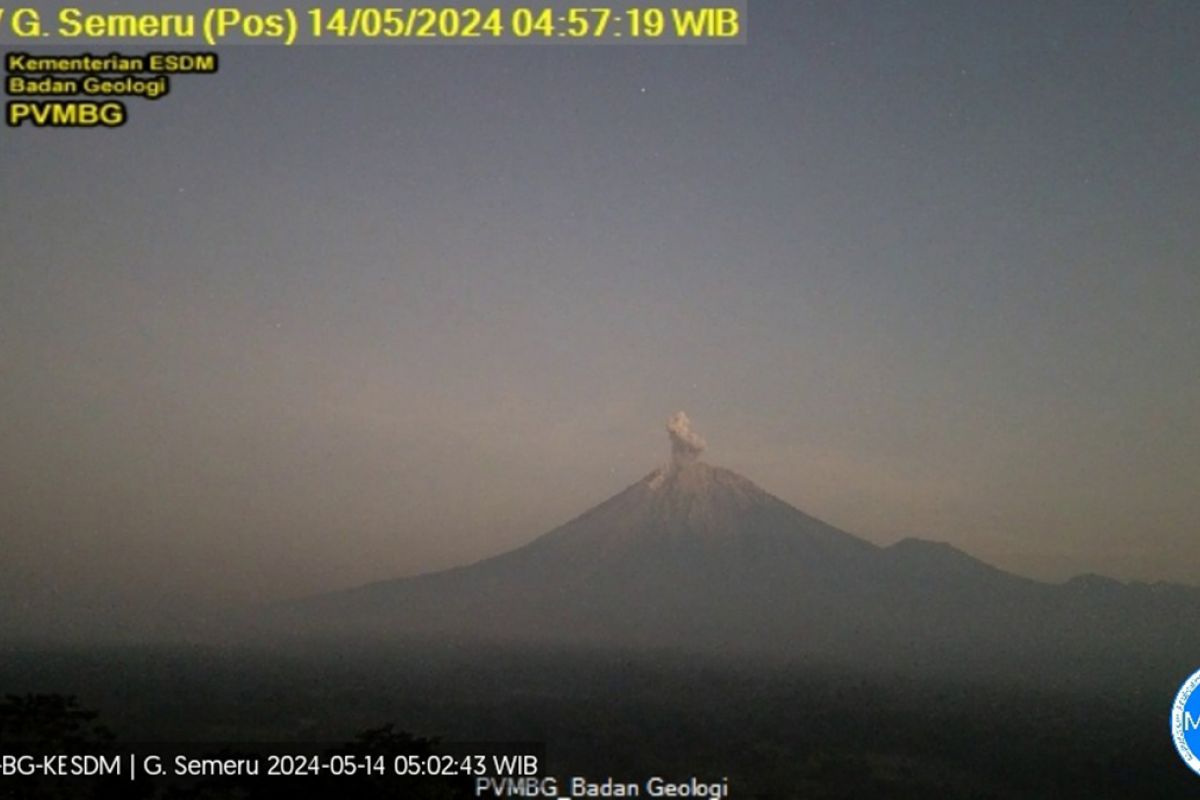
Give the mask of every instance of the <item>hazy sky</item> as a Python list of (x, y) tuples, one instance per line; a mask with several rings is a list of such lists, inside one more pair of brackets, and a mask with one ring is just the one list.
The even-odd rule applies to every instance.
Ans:
[(880, 544), (910, 535), (948, 541), (997, 565), (1046, 578), (1085, 572), (1196, 582), (1200, 534), (1200, 9), (1193, 2), (813, 3), (753, 1), (747, 47), (341, 47), (227, 49), (218, 76), (179, 78), (166, 100), (132, 103), (130, 124), (115, 132), (0, 131), (0, 606), (17, 615), (265, 600), (453, 565), (523, 543), (638, 479), (667, 458), (666, 416), (683, 408), (709, 442), (708, 460), (737, 470), (803, 510)]

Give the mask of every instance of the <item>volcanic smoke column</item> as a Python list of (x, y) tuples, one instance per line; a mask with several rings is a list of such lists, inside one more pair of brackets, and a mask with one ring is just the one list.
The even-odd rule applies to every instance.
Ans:
[(667, 423), (667, 431), (670, 438), (672, 450), (672, 461), (674, 465), (684, 465), (696, 460), (706, 447), (706, 441), (691, 429), (691, 423), (686, 413), (682, 411), (676, 411), (669, 419)]

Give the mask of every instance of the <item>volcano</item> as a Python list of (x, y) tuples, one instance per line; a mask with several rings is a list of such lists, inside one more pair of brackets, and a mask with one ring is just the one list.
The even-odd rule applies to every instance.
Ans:
[(687, 416), (679, 412), (668, 421), (671, 460), (621, 492), (521, 548), (470, 565), (416, 577), (386, 581), (290, 603), (276, 609), (290, 631), (370, 636), (427, 635), (528, 642), (568, 642), (720, 652), (846, 655), (887, 659), (936, 657), (1009, 658), (1020, 664), (1031, 649), (1046, 655), (1109, 649), (1116, 642), (1135, 650), (1180, 644), (1180, 625), (1192, 626), (1184, 638), (1193, 643), (1200, 619), (1200, 592), (1190, 588), (1081, 579), (1050, 585), (999, 570), (947, 544), (911, 539), (880, 548), (800, 511), (736, 473), (703, 462), (704, 441), (692, 431)]

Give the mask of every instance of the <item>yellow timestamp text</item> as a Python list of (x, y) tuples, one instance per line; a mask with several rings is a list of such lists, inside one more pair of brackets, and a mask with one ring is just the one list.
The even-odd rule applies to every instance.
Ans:
[(312, 38), (357, 39), (577, 39), (647, 39), (704, 40), (735, 39), (743, 35), (743, 9), (731, 6), (677, 7), (586, 7), (554, 8), (548, 7), (482, 8), (419, 7), (394, 7), (312, 8), (307, 13)]

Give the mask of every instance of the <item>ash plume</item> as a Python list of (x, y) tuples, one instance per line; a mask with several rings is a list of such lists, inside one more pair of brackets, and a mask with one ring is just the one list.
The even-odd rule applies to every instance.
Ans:
[(707, 446), (705, 440), (691, 429), (691, 422), (685, 412), (679, 411), (671, 415), (667, 423), (667, 429), (671, 442), (673, 462), (685, 462), (697, 459)]

